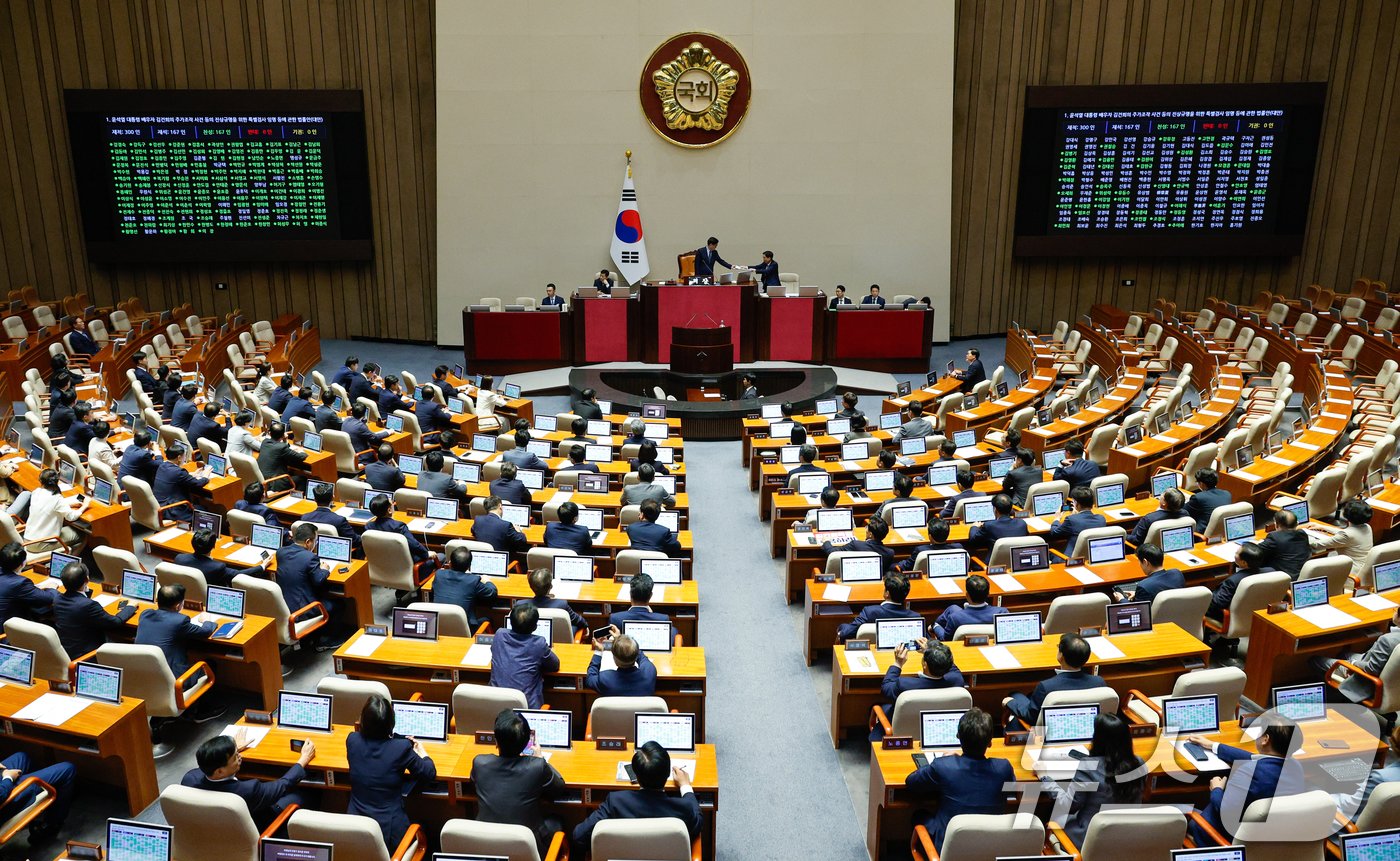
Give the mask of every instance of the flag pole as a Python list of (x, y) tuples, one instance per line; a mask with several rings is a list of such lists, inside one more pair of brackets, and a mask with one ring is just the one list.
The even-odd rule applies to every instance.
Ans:
[(628, 178), (632, 178), (631, 167), (631, 162), (632, 152), (629, 148), (625, 151), (625, 155), (627, 160), (627, 174)]

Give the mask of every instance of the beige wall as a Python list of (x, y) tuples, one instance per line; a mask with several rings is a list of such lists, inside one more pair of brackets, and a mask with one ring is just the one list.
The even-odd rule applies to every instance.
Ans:
[[(877, 281), (886, 295), (906, 292), (934, 297), (939, 340), (948, 333), (954, 13), (954, 0), (910, 0), (864, 4), (840, 0), (708, 0), (702, 3), (536, 0), (490, 3), (437, 0), (437, 108), (438, 342), (461, 343), (460, 309), (481, 296), (542, 295), (546, 281), (568, 288), (591, 282), (593, 271), (610, 264), (609, 248), (627, 150), (631, 149), (652, 278), (674, 276), (675, 255), (718, 235), (722, 255), (733, 263), (755, 263), (764, 249), (774, 250), (783, 271), (798, 272), (804, 285), (863, 287)], [(714, 148), (691, 151), (670, 144), (649, 129), (636, 96), (643, 62), (666, 37), (691, 30), (716, 32), (736, 45), (750, 66), (754, 91), (749, 114), (735, 134)]]

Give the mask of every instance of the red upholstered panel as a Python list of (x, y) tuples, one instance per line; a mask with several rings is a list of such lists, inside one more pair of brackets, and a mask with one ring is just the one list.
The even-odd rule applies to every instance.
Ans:
[(581, 362), (596, 362), (625, 361), (629, 360), (627, 316), (629, 299), (602, 299), (594, 298), (577, 300), (586, 304), (586, 309)]
[(769, 360), (811, 361), (815, 358), (813, 354), (814, 302), (808, 298), (776, 298), (765, 300), (769, 303), (770, 325), (770, 351)]
[(739, 341), (743, 336), (740, 324), (740, 316), (743, 291), (753, 291), (752, 285), (729, 285), (725, 286), (684, 286), (643, 288), (657, 290), (657, 323), (658, 355), (661, 362), (669, 362), (672, 326), (701, 328), (722, 325), (731, 327), (732, 348), (735, 362), (739, 361)]
[(474, 328), (474, 358), (484, 360), (562, 360), (561, 314), (531, 311), (476, 313), (471, 315)]
[(831, 363), (835, 364), (842, 359), (881, 359), (916, 358), (925, 355), (927, 347), (923, 342), (924, 311), (859, 311), (833, 312), (828, 324), (837, 326)]

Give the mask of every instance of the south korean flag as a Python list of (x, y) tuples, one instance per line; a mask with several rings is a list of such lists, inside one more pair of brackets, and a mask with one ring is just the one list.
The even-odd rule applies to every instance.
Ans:
[(629, 162), (625, 176), (611, 242), (611, 258), (624, 281), (629, 284), (639, 284), (649, 273), (649, 264), (645, 244), (642, 224), (637, 206), (637, 199)]

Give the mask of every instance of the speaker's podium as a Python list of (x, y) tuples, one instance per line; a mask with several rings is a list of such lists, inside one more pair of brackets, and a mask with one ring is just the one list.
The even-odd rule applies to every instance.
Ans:
[(676, 373), (695, 375), (717, 375), (731, 372), (734, 368), (734, 357), (731, 327), (724, 325), (711, 325), (702, 327), (676, 326), (671, 327), (670, 360), (671, 370)]

